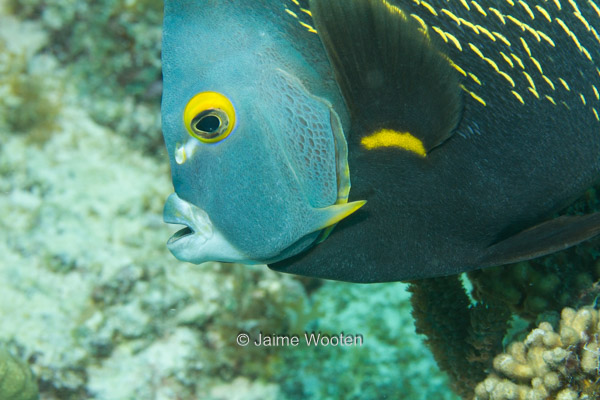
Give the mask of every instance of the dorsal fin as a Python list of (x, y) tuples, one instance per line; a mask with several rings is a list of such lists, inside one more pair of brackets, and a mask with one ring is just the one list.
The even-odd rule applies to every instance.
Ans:
[(352, 123), (357, 125), (364, 134), (372, 134), (382, 130), (408, 134), (420, 140), (426, 152), (449, 138), (460, 119), (462, 107), (462, 96), (458, 76), (450, 61), (436, 46), (426, 27), (399, 8), (383, 0), (310, 0), (310, 7), (317, 31), (325, 47), (343, 96), (352, 116)]

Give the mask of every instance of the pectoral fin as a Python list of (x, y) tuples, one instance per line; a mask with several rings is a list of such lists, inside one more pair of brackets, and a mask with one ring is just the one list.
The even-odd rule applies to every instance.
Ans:
[(579, 216), (562, 216), (536, 225), (489, 247), (484, 255), (480, 260), (482, 266), (489, 266), (513, 263), (547, 255), (570, 247), (600, 234), (600, 213)]

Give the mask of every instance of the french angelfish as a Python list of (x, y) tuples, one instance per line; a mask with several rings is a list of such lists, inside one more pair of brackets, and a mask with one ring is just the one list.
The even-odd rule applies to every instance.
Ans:
[(550, 218), (594, 184), (600, 175), (600, 7), (596, 0), (498, 1), (432, 0), (425, 1), (347, 0), (166, 0), (163, 45), (163, 132), (170, 160), (174, 189), (165, 206), (164, 221), (187, 226), (168, 239), (168, 248), (178, 259), (195, 263), (214, 261), (267, 264), (274, 270), (307, 276), (355, 282), (397, 281), (452, 274), (483, 267), (515, 262), (555, 252), (595, 236), (600, 230), (600, 214)]

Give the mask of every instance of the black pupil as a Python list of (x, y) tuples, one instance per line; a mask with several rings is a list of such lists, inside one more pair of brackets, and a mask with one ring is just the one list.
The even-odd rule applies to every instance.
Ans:
[(216, 116), (212, 115), (209, 115), (202, 118), (195, 124), (195, 128), (200, 131), (211, 133), (215, 132), (220, 127), (221, 123), (220, 119)]

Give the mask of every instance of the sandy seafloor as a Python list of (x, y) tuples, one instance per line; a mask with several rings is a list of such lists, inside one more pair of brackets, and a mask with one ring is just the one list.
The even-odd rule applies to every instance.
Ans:
[[(86, 68), (85, 59), (64, 57), (52, 45), (64, 27), (57, 13), (58, 1), (41, 6), (34, 1), (23, 2), (32, 6), (17, 17), (7, 1), (0, 1), (0, 344), (29, 365), (37, 379), (41, 399), (348, 399), (454, 399), (431, 355), (415, 332), (405, 284), (358, 285), (304, 280), (270, 271), (264, 266), (205, 264), (197, 266), (177, 261), (166, 249), (165, 242), (177, 228), (162, 223), (162, 205), (172, 190), (167, 156), (160, 145), (158, 97), (138, 105), (134, 97), (115, 92), (109, 101), (96, 99), (96, 92), (82, 89), (80, 70)], [(234, 339), (239, 332), (297, 334), (313, 330), (328, 334), (363, 334), (364, 344), (358, 347), (239, 347)], [(106, 123), (99, 116), (98, 107), (108, 109)], [(135, 1), (99, 3), (132, 6)], [(125, 115), (130, 125), (114, 123)], [(75, 7), (77, 2), (64, 2), (62, 8)], [(137, 132), (126, 134), (131, 125), (137, 125)], [(151, 153), (149, 143), (159, 143)]]

